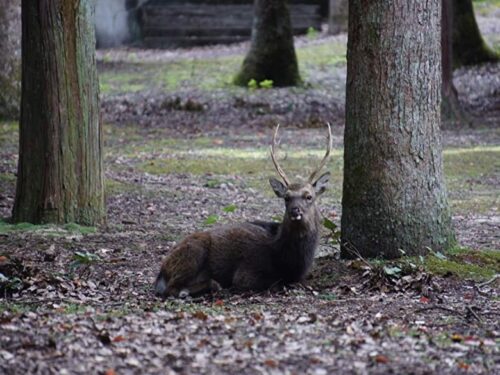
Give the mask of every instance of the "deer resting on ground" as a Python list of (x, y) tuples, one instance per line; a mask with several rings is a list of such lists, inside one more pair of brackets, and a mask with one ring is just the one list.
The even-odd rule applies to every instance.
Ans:
[(276, 170), (283, 182), (273, 178), (268, 179), (276, 195), (285, 201), (285, 212), (282, 223), (256, 221), (224, 226), (210, 231), (192, 233), (177, 245), (165, 259), (154, 284), (155, 293), (159, 296), (185, 297), (218, 290), (222, 287), (232, 287), (238, 290), (264, 290), (276, 285), (287, 284), (302, 281), (311, 268), (318, 243), (321, 224), (321, 219), (317, 204), (317, 198), (325, 191), (329, 178), (329, 171), (316, 178), (327, 161), (332, 147), (331, 130), (329, 124), (327, 150), (320, 164), (311, 174), (306, 182), (298, 183), (291, 183), (278, 163), (275, 154), (276, 140), (279, 124), (274, 133), (271, 146), (271, 157)]

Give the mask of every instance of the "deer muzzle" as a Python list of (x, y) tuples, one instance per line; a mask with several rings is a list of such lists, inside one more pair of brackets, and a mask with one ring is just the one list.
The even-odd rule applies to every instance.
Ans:
[(293, 221), (300, 221), (302, 218), (302, 213), (299, 207), (293, 207), (290, 212), (290, 219)]

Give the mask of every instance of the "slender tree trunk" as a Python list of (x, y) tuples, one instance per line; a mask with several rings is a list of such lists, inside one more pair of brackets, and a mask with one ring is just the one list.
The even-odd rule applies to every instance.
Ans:
[(21, 0), (0, 0), (0, 50), (2, 54), (0, 57), (0, 119), (17, 120), (19, 116), (20, 106), (21, 76)]
[(441, 0), (384, 0), (369, 2), (358, 0), (350, 0), (349, 16), (347, 84), (342, 229), (342, 255), (348, 257), (353, 257), (352, 248), (356, 249), (362, 256), (392, 258), (401, 256), (400, 248), (410, 255), (423, 254), (429, 247), (435, 250), (444, 250), (452, 244), (454, 239), (443, 176), (440, 135), (441, 75), (441, 35), (440, 30)]
[(475, 18), (472, 2), (472, 0), (453, 0), (453, 35), (452, 39), (453, 45), (453, 66), (458, 67), (465, 65), (473, 65), (488, 62), (494, 62), (499, 60), (499, 56), (496, 54), (487, 46), (482, 37)]
[(329, 0), (328, 26), (328, 33), (333, 35), (345, 32), (347, 32), (348, 8), (348, 0)]
[(13, 212), (13, 220), (17, 222), (25, 221), (35, 223), (56, 222), (76, 222), (88, 225), (100, 224), (104, 218), (101, 129), (99, 120), (98, 85), (95, 56), (95, 40), (93, 22), (93, 0), (22, 0), (23, 35), (22, 40), (22, 89), (20, 135), (20, 148), (16, 197)]
[(452, 6), (453, 8), (452, 0), (442, 0), (441, 44), (442, 50), (442, 102), (441, 109), (442, 119), (449, 123), (453, 123), (454, 127), (460, 127), (468, 125), (472, 125), (470, 118), (461, 105), (458, 98), (458, 94), (453, 82), (453, 67), (452, 56), (453, 52), (452, 37), (453, 27)]
[(241, 69), (235, 79), (235, 83), (239, 85), (246, 86), (250, 80), (254, 79), (258, 82), (265, 80), (272, 80), (275, 86), (290, 86), (299, 84), (301, 81), (293, 41), (293, 36), (288, 6), (286, 0), (255, 0), (254, 10), (255, 9), (251, 46), (250, 50), (245, 58)]

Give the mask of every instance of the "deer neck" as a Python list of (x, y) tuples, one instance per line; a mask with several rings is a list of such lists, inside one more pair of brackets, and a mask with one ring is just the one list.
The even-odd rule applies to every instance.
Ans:
[(282, 278), (286, 281), (294, 282), (302, 279), (309, 270), (312, 264), (319, 239), (319, 231), (320, 219), (319, 212), (315, 211), (314, 216), (309, 220), (298, 223), (289, 221), (286, 217), (280, 227), (276, 240), (276, 246), (274, 256), (274, 263)]

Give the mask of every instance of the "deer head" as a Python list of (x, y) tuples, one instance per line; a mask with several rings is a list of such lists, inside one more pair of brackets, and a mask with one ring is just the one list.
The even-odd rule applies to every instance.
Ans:
[(331, 152), (332, 144), (331, 128), (328, 123), (328, 136), (326, 152), (318, 167), (313, 170), (309, 177), (305, 182), (291, 183), (283, 170), (279, 164), (276, 157), (275, 150), (277, 143), (276, 139), (280, 125), (277, 125), (272, 141), (271, 148), (271, 157), (276, 170), (283, 182), (275, 178), (269, 178), (270, 185), (277, 196), (284, 199), (286, 210), (284, 218), (284, 223), (307, 226), (311, 221), (316, 219), (317, 213), (316, 200), (326, 189), (331, 174), (327, 172), (317, 177), (321, 170), (325, 165)]

